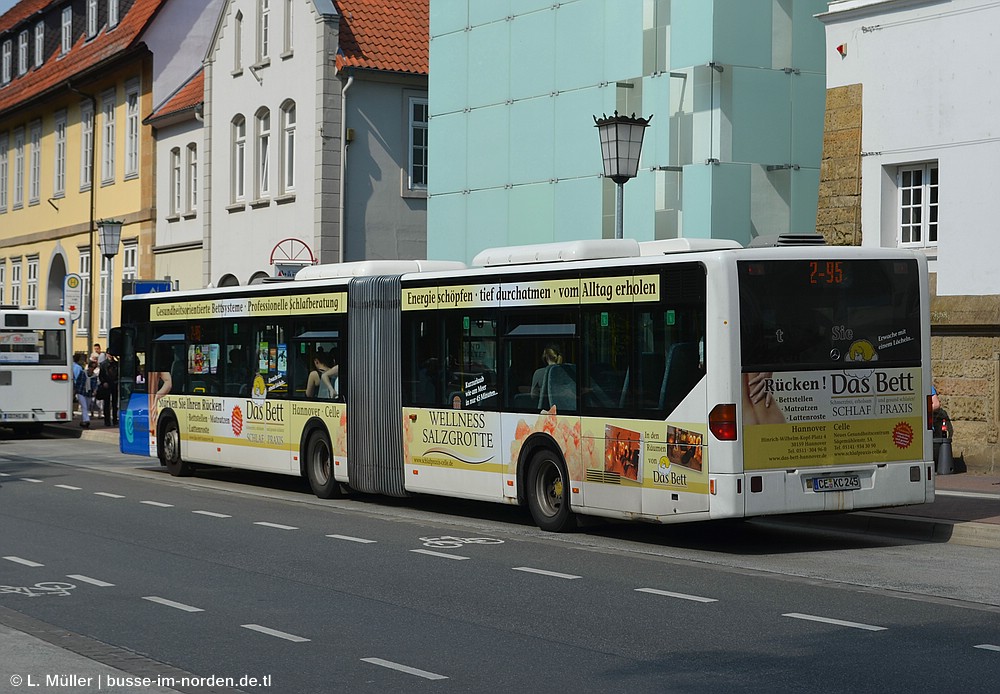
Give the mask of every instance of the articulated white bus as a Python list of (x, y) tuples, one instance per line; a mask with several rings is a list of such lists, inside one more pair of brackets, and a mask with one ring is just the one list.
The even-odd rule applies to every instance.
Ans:
[(30, 310), (4, 306), (0, 308), (0, 425), (40, 433), (45, 422), (63, 422), (71, 419), (73, 410), (72, 357), (69, 313), (58, 311)]
[(800, 245), (747, 248), (725, 241), (679, 239), (667, 241), (604, 240), (493, 249), (478, 254), (472, 266), (424, 261), (367, 262), (305, 268), (293, 281), (234, 288), (126, 297), (123, 303), (121, 450), (159, 457), (173, 475), (191, 474), (197, 465), (222, 465), (306, 476), (317, 496), (330, 497), (351, 490), (400, 496), (424, 493), (526, 505), (541, 528), (556, 531), (571, 527), (577, 514), (669, 522), (925, 503), (933, 499), (927, 266), (922, 255), (906, 250)]

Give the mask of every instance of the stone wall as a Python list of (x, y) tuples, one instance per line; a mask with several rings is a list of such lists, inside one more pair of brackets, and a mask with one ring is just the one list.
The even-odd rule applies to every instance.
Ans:
[(820, 174), (817, 217), (817, 232), (823, 235), (830, 245), (861, 245), (861, 138), (862, 116), (862, 84), (827, 89), (823, 147)]

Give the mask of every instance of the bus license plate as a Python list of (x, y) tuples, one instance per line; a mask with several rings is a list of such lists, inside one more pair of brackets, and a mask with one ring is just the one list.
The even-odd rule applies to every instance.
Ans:
[(28, 413), (0, 413), (0, 419), (5, 420), (17, 420), (28, 419), (32, 416)]
[(812, 484), (814, 492), (846, 491), (862, 489), (859, 475), (845, 475), (843, 476), (819, 477), (812, 479)]

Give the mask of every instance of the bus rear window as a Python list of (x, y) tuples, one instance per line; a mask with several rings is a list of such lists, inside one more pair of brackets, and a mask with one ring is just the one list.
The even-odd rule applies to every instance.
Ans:
[(882, 366), (914, 366), (920, 364), (921, 353), (920, 290), (918, 265), (915, 260), (838, 260), (767, 260), (738, 262), (740, 301), (742, 366), (744, 371), (799, 370), (859, 367), (858, 362), (877, 362)]
[(63, 365), (67, 364), (66, 343), (66, 333), (65, 329), (10, 330), (0, 330), (0, 364), (26, 364)]

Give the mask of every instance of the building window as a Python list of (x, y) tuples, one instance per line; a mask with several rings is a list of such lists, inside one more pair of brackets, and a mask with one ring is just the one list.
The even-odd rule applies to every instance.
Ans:
[(34, 64), (36, 68), (41, 67), (44, 61), (44, 22), (39, 22), (35, 25), (34, 36)]
[(8, 39), (9, 40), (4, 41), (2, 47), (2, 80), (5, 85), (10, 82), (12, 78), (12, 41)]
[(243, 16), (241, 12), (237, 12), (234, 21), (234, 57), (233, 72), (237, 73), (242, 71), (242, 44), (243, 22)]
[(72, 23), (73, 15), (71, 6), (68, 6), (63, 9), (61, 19), (61, 53), (66, 54), (71, 50), (73, 37), (72, 28)]
[(54, 178), (53, 182), (54, 192), (54, 197), (63, 197), (65, 193), (66, 155), (66, 131), (67, 119), (65, 111), (61, 111), (55, 115), (54, 134)]
[(21, 307), (21, 258), (11, 260), (11, 306)]
[(410, 135), (408, 180), (410, 189), (425, 189), (427, 185), (428, 163), (428, 102), (426, 98), (410, 98), (409, 103), (409, 131)]
[(133, 280), (137, 278), (137, 267), (138, 247), (136, 242), (123, 243), (123, 261), (122, 276), (123, 280)]
[(139, 167), (140, 122), (139, 115), (139, 83), (135, 81), (126, 84), (126, 104), (127, 108), (125, 177), (130, 178), (138, 175)]
[(245, 162), (246, 128), (245, 118), (238, 116), (232, 121), (232, 196), (234, 201), (245, 201)]
[(169, 216), (174, 217), (180, 214), (181, 194), (180, 166), (180, 152), (179, 148), (173, 148), (170, 152), (170, 199)]
[(91, 253), (89, 248), (80, 248), (80, 257), (79, 274), (81, 278), (81, 288), (83, 300), (81, 303), (81, 311), (79, 320), (77, 323), (77, 334), (87, 334), (89, 330), (90, 295), (91, 277)]
[(116, 113), (115, 94), (113, 90), (103, 95), (102, 100), (103, 121), (102, 164), (102, 183), (113, 183), (115, 178), (115, 149)]
[(86, 18), (87, 34), (89, 38), (93, 38), (98, 33), (98, 0), (87, 0), (86, 11)]
[(269, 0), (258, 0), (258, 53), (257, 58), (258, 62), (264, 62), (269, 56), (269, 24), (270, 20), (269, 13)]
[(88, 188), (92, 184), (93, 166), (92, 158), (94, 143), (93, 123), (94, 117), (93, 105), (89, 102), (83, 102), (80, 107), (81, 113), (80, 117), (81, 125), (81, 150), (80, 173), (80, 190)]
[(9, 153), (8, 149), (9, 143), (9, 137), (7, 133), (0, 136), (0, 213), (6, 213), (8, 204), (9, 168)]
[(29, 45), (29, 33), (26, 29), (20, 32), (18, 39), (18, 74), (22, 75), (26, 73), (28, 69)]
[(899, 245), (910, 247), (935, 247), (938, 242), (938, 163), (934, 162), (923, 165), (900, 167), (897, 173), (897, 185), (899, 193)]
[(108, 0), (108, 27), (115, 27), (119, 22), (119, 4), (118, 0)]
[(283, 52), (286, 55), (291, 54), (293, 50), (293, 12), (294, 0), (284, 0), (284, 28), (283, 37), (284, 41)]
[(25, 306), (29, 308), (37, 308), (38, 302), (38, 275), (39, 261), (38, 256), (34, 256), (27, 259), (26, 272), (26, 299)]
[(256, 173), (256, 199), (266, 198), (269, 192), (269, 157), (270, 135), (270, 115), (268, 109), (258, 112), (256, 121), (257, 129), (257, 139), (256, 156), (257, 160)]
[(187, 147), (186, 175), (187, 195), (187, 212), (192, 213), (197, 210), (197, 202), (198, 198), (197, 189), (198, 184), (197, 165), (197, 145), (191, 142)]
[(29, 204), (37, 204), (40, 199), (41, 154), (41, 122), (35, 122), (30, 129), (30, 137), (31, 149), (29, 167), (29, 184), (28, 199)]
[(281, 193), (287, 193), (293, 191), (295, 187), (295, 145), (296, 123), (296, 107), (294, 102), (288, 102), (282, 108), (282, 142), (281, 165)]
[(0, 305), (5, 304), (6, 270), (6, 260), (1, 258), (0, 259)]
[(109, 273), (114, 257), (104, 257), (102, 254), (101, 259), (100, 286), (100, 295), (99, 334), (103, 336), (108, 334), (108, 291), (107, 291), (110, 278)]
[(13, 208), (18, 209), (23, 206), (24, 198), (25, 153), (25, 135), (23, 129), (19, 129), (14, 132), (14, 147), (15, 153), (14, 176), (14, 191)]

